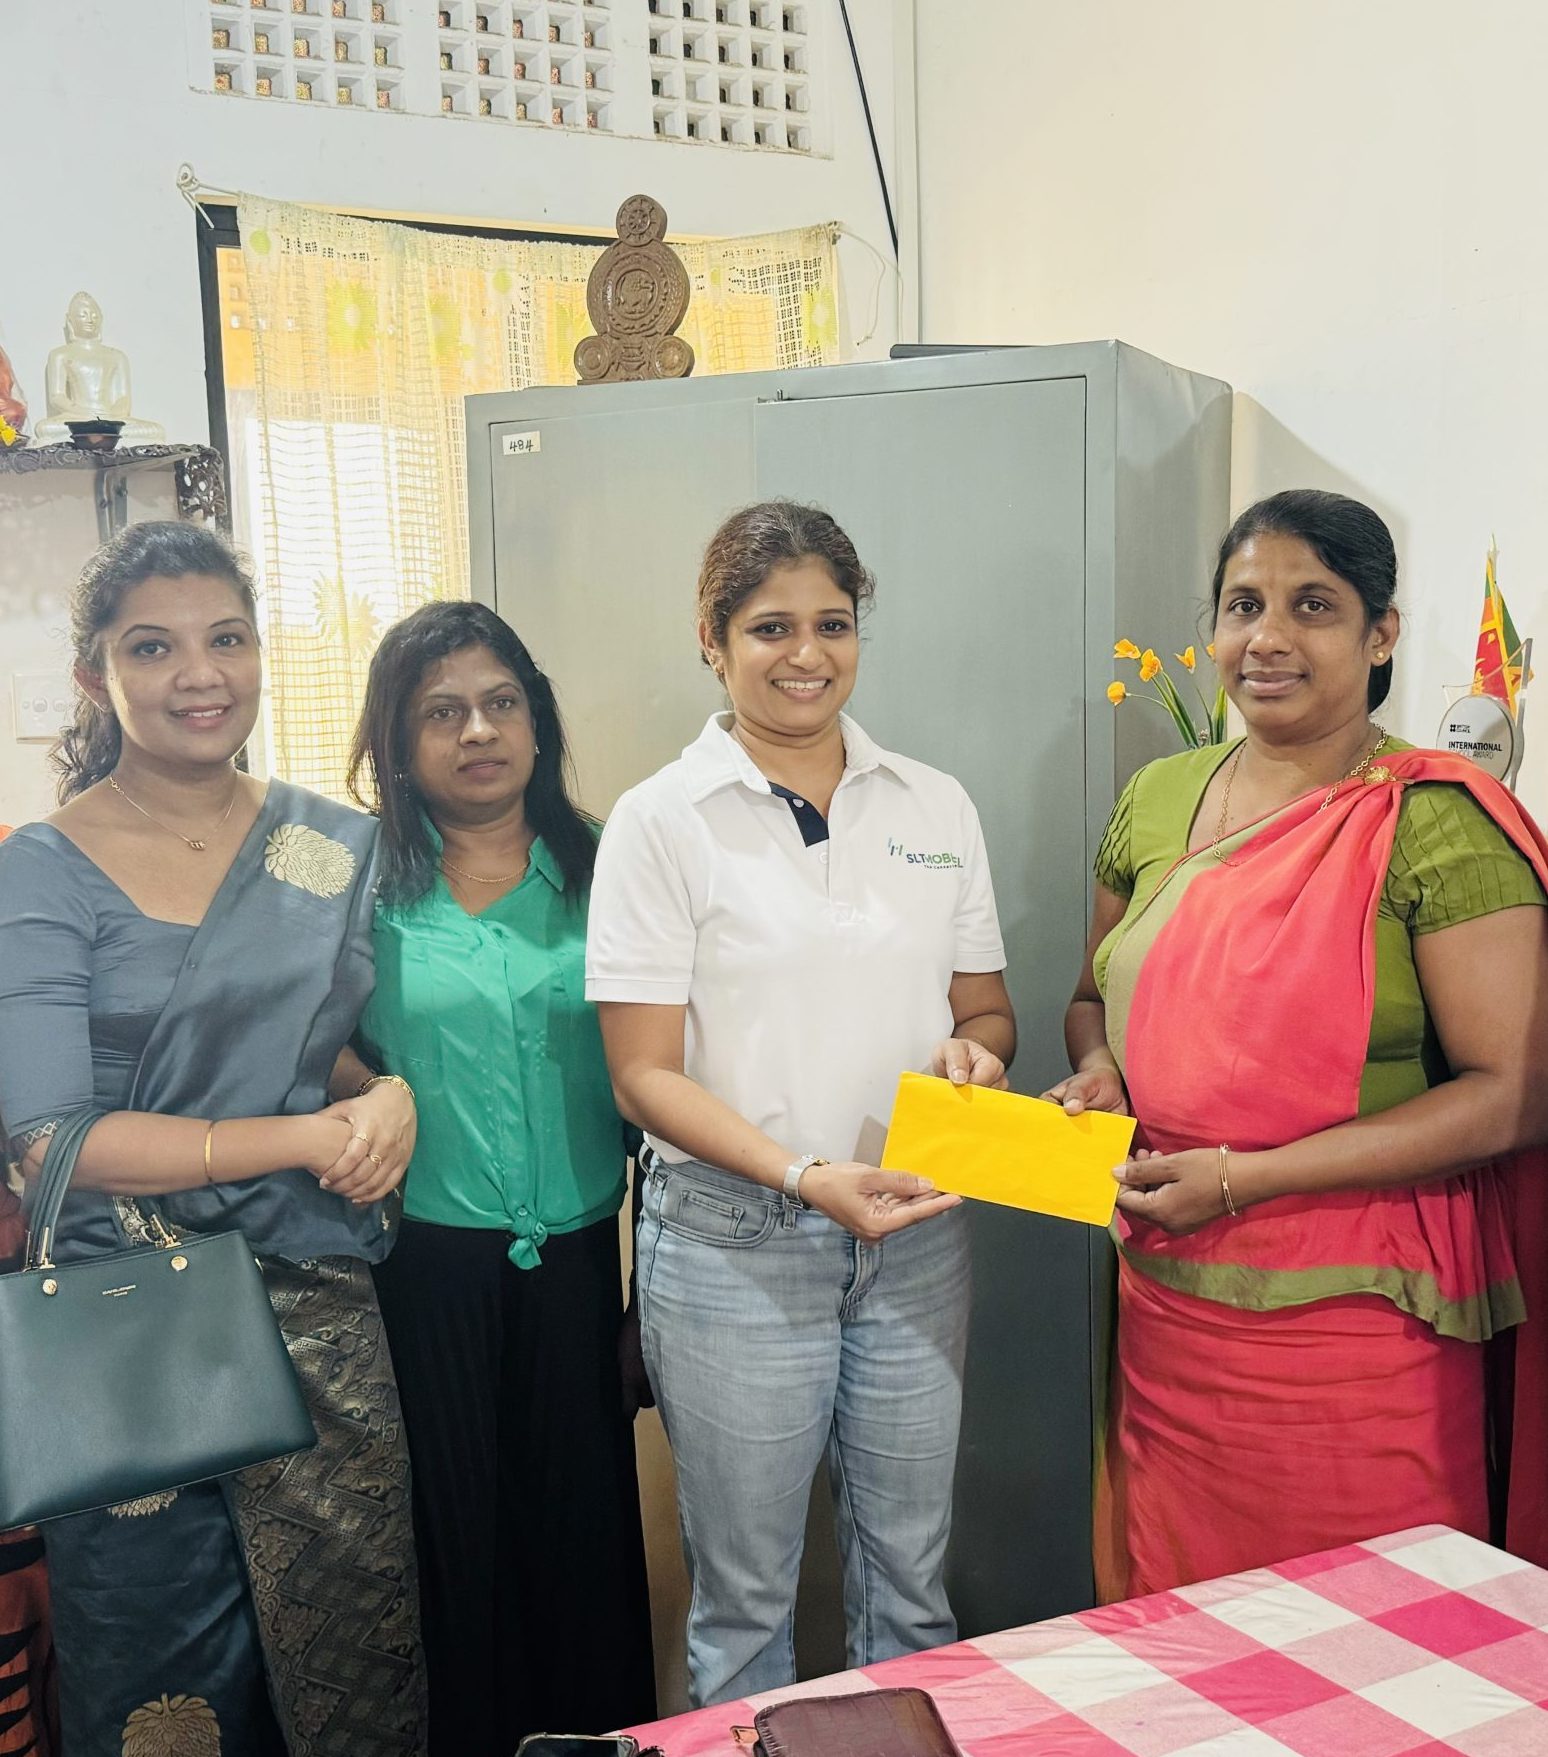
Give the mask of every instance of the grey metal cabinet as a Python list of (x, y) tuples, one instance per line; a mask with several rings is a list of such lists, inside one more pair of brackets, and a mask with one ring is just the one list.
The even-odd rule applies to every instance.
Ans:
[[(729, 509), (774, 494), (821, 502), (842, 522), (879, 579), (852, 710), (877, 740), (958, 775), (978, 804), (991, 856), (1021, 1034), (1014, 1084), (1034, 1093), (1063, 1071), (1062, 1012), (1082, 954), (1092, 854), (1118, 783), (1174, 736), (1157, 710), (1135, 702), (1116, 714), (1106, 697), (1117, 637), (1179, 648), (1194, 638), (1228, 504), (1230, 394), (1227, 386), (1111, 343), (949, 353), (844, 368), (473, 397), (466, 408), (474, 590), (512, 622), (554, 681), (571, 733), (582, 795), (597, 812), (688, 743), (719, 699), (696, 653), (693, 589), (704, 541)], [(975, 1207), (976, 1292), (951, 1566), (953, 1596), (964, 1634), (1010, 1625), (1089, 1604), (1093, 1398), (1111, 1289), (1106, 1236), (1072, 1224)]]

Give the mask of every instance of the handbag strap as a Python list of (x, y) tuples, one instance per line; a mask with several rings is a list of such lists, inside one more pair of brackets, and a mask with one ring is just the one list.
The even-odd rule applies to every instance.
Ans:
[(86, 1137), (91, 1129), (107, 1112), (89, 1105), (68, 1113), (60, 1119), (49, 1138), (29, 1214), (29, 1229), (24, 1268), (52, 1267), (51, 1252), (60, 1211)]

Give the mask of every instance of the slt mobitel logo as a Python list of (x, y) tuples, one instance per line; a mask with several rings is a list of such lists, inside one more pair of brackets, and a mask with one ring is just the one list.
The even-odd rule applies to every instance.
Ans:
[(951, 851), (930, 852), (908, 849), (904, 844), (889, 837), (887, 845), (889, 856), (905, 860), (908, 864), (937, 868), (952, 868), (959, 869), (964, 865), (961, 856)]

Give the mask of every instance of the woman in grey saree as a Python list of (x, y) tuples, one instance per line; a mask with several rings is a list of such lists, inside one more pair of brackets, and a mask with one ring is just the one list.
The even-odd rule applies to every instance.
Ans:
[[(391, 1143), (396, 1092), (329, 1106), (352, 1062), (343, 1051), (370, 988), (375, 823), (277, 779), (266, 787), (231, 771), (230, 836), (183, 834), (212, 819), (194, 762), (223, 749), (197, 721), (230, 712), (232, 753), (245, 738), (247, 675), (205, 631), (249, 617), (246, 580), (219, 541), (185, 526), (133, 526), (98, 558), (96, 646), (85, 642), (86, 678), (114, 674), (114, 641), (156, 627), (123, 661), (126, 686), (110, 699), (123, 735), (96, 787), (77, 786), (55, 821), (21, 827), (0, 848), (0, 1105), (13, 1154), (32, 1167), (53, 1123), (85, 1105), (102, 1114), (85, 1145), (55, 1243), (56, 1260), (151, 1243), (158, 1221), (178, 1233), (241, 1229), (258, 1259), (320, 1438), (315, 1448), (242, 1473), (49, 1524), (45, 1530), (66, 1749), (76, 1757), (406, 1757), (422, 1749), (422, 1701), (406, 1458), (396, 1391), (368, 1271), (393, 1240), (399, 1148)], [(197, 873), (208, 893), (202, 910), (177, 888), (179, 872)], [(162, 715), (154, 719), (137, 665), (143, 647)], [(191, 777), (186, 816), (178, 817), (180, 763)], [(116, 593), (103, 591), (102, 571), (117, 569)]]

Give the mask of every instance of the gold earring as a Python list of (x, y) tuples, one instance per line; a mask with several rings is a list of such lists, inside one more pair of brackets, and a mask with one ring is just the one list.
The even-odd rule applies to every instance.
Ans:
[(1382, 651), (1378, 651), (1375, 655), (1375, 663), (1379, 665), (1386, 662), (1386, 654)]

